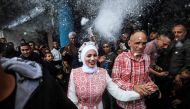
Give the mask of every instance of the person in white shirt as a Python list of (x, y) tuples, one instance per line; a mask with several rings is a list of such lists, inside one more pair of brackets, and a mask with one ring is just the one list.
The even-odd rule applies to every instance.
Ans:
[(53, 53), (54, 61), (61, 61), (62, 59), (62, 57), (59, 50), (59, 45), (57, 41), (53, 41), (53, 49), (51, 51), (52, 55)]

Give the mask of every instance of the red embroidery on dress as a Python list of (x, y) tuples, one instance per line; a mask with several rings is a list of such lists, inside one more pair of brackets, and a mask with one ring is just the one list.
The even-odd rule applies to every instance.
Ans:
[(83, 72), (81, 68), (78, 68), (73, 71), (74, 82), (75, 86), (76, 94), (78, 98), (79, 102), (82, 106), (81, 109), (85, 107), (83, 106), (87, 106), (88, 108), (89, 109), (96, 107), (98, 107), (98, 105), (102, 99), (102, 95), (106, 87), (106, 73), (103, 69), (99, 68), (97, 72), (93, 74), (90, 74)]

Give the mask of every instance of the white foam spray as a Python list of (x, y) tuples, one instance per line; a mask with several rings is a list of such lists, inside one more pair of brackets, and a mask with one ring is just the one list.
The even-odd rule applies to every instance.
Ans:
[(99, 10), (99, 12), (95, 20), (94, 21), (94, 26), (96, 31), (102, 36), (108, 38), (114, 38), (118, 37), (114, 35), (116, 35), (119, 33), (122, 27), (122, 22), (123, 24), (124, 19), (128, 19), (131, 18), (134, 20), (143, 14), (143, 9), (148, 5), (150, 5), (156, 1), (157, 0), (104, 0), (104, 1), (101, 6)]

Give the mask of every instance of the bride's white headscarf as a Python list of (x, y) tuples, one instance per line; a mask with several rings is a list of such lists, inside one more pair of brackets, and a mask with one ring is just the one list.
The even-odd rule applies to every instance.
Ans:
[(97, 65), (96, 65), (92, 68), (86, 65), (85, 61), (84, 57), (85, 59), (86, 53), (90, 50), (95, 50), (98, 56), (98, 51), (95, 43), (93, 42), (84, 42), (82, 46), (80, 47), (79, 52), (79, 60), (82, 61), (83, 64), (82, 69), (85, 73), (93, 73), (97, 72)]

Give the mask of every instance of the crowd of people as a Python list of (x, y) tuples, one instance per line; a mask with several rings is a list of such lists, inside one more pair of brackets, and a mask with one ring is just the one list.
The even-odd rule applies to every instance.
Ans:
[(65, 109), (143, 109), (189, 109), (190, 92), (190, 42), (188, 28), (184, 23), (177, 23), (169, 30), (159, 30), (150, 34), (148, 37), (144, 30), (138, 30), (131, 33), (124, 31), (116, 42), (111, 42), (104, 40), (100, 43), (90, 39), (87, 42), (79, 43), (77, 35), (74, 31), (68, 34), (69, 44), (61, 48), (59, 45), (59, 41), (52, 41), (52, 48), (50, 48), (46, 45), (39, 45), (32, 41), (26, 41), (22, 39), (18, 47), (15, 47), (13, 42), (8, 42), (5, 37), (0, 39), (0, 100), (0, 108), (3, 109)]

